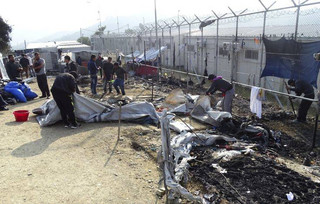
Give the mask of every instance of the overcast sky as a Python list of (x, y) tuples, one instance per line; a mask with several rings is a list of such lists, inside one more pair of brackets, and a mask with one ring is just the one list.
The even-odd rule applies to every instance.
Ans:
[[(139, 24), (145, 18), (146, 23), (154, 20), (154, 0), (123, 0), (119, 1), (97, 0), (17, 0), (13, 1), (1, 0), (0, 15), (13, 27), (12, 38), (12, 46), (21, 43), (25, 40), (32, 41), (59, 32), (63, 32), (78, 31), (80, 27), (85, 28), (98, 22), (99, 17), (98, 10), (102, 20), (111, 17), (122, 16), (120, 17), (132, 16), (136, 16), (136, 23)], [(228, 6), (237, 12), (247, 8), (255, 11), (263, 9), (257, 0), (157, 0), (157, 5), (158, 19), (165, 19), (171, 17), (177, 16), (180, 9), (180, 15), (189, 16), (195, 14), (200, 16), (210, 14), (212, 10), (222, 14), (229, 11)], [(278, 0), (274, 8), (292, 5), (291, 0)], [(263, 0), (266, 5), (270, 5), (274, 0)], [(119, 24), (126, 24), (124, 21)]]

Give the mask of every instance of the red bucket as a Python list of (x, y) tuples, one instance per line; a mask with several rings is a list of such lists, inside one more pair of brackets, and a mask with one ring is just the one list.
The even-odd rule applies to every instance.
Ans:
[(15, 117), (17, 123), (18, 122), (23, 122), (28, 120), (29, 112), (28, 110), (17, 110), (19, 111), (14, 111), (13, 113)]

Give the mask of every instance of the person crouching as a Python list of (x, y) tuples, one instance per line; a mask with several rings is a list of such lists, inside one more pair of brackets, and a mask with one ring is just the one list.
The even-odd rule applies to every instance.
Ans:
[(208, 80), (212, 82), (211, 87), (207, 90), (206, 94), (209, 95), (211, 95), (217, 91), (217, 90), (221, 92), (224, 96), (222, 104), (222, 110), (230, 113), (231, 115), (232, 113), (232, 103), (234, 96), (234, 90), (232, 84), (223, 79), (221, 76), (216, 76), (212, 74), (211, 73), (208, 77)]
[(55, 101), (57, 105), (60, 110), (61, 117), (63, 121), (66, 128), (70, 127), (73, 129), (77, 128), (80, 126), (76, 121), (75, 115), (74, 112), (74, 108), (72, 99), (72, 95), (76, 90), (76, 82), (74, 76), (68, 73), (64, 73), (59, 75), (58, 75), (55, 80), (51, 89), (52, 94)]

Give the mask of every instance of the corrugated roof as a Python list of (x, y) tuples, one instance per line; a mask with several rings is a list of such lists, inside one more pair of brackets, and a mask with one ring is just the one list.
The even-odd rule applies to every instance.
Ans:
[(30, 43), (27, 45), (27, 49), (31, 49), (48, 48), (65, 48), (63, 49), (70, 48), (81, 48), (81, 47), (85, 48), (90, 47), (90, 46), (83, 44), (80, 43), (76, 41), (52, 41), (48, 42), (32, 43)]
[(78, 44), (76, 45), (62, 45), (57, 47), (58, 49), (62, 49), (75, 48), (92, 48), (90, 46), (83, 44)]

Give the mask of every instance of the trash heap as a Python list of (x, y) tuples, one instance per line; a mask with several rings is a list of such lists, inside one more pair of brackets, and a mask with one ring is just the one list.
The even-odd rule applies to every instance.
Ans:
[[(282, 141), (283, 133), (279, 131), (274, 131), (259, 121), (253, 119), (234, 116), (217, 110), (219, 102), (213, 103), (207, 95), (202, 97), (189, 95), (184, 95), (178, 90), (174, 90), (165, 100), (160, 109), (165, 108), (161, 116), (163, 169), (170, 199), (174, 200), (182, 197), (188, 200), (207, 204), (213, 203), (285, 203), (289, 201), (293, 203), (320, 203), (320, 184), (315, 182), (280, 163), (277, 159), (285, 145)], [(176, 115), (189, 114), (192, 118), (205, 124), (210, 127), (206, 130), (195, 131), (191, 128), (186, 128), (180, 131), (172, 127)], [(274, 118), (291, 117), (287, 113), (275, 113), (267, 115), (266, 120), (270, 120)], [(178, 133), (171, 138), (169, 128)]]

